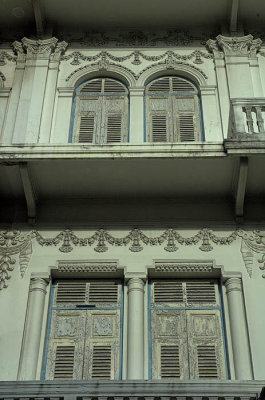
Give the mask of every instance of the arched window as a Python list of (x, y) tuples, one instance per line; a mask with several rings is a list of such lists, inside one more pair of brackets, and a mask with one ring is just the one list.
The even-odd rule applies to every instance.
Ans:
[(79, 86), (76, 91), (73, 107), (73, 115), (74, 119), (70, 139), (70, 141), (82, 143), (88, 143), (101, 144), (127, 142), (128, 138), (128, 91), (124, 84), (112, 78), (97, 78), (88, 81)]
[(153, 80), (146, 88), (146, 120), (147, 142), (175, 142), (198, 141), (202, 141), (202, 134), (200, 116), (200, 109), (198, 91), (195, 85), (186, 79), (175, 76), (168, 76)]

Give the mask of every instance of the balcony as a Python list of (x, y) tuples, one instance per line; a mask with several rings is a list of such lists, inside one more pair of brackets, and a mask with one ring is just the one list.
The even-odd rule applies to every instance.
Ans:
[(257, 399), (262, 388), (265, 384), (265, 381), (215, 381), (211, 380), (195, 381), (139, 381), (134, 381), (47, 381), (43, 382), (37, 381), (32, 381), (0, 382), (0, 400), (6, 399), (55, 400), (156, 400), (252, 400)]
[(256, 153), (265, 153), (265, 98), (254, 98), (252, 99), (232, 99), (231, 101), (228, 132), (228, 138), (224, 143), (226, 151), (231, 154), (239, 153), (241, 155), (246, 155)]

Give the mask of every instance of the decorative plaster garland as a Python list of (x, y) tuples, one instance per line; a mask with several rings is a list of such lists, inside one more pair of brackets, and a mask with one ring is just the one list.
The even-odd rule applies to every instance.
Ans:
[[(143, 250), (143, 245), (150, 246), (158, 246), (164, 244), (164, 250), (168, 252), (174, 252), (178, 250), (177, 243), (180, 245), (199, 245), (199, 249), (204, 252), (209, 252), (213, 250), (212, 244), (219, 245), (229, 245), (234, 242), (237, 238), (241, 238), (241, 253), (248, 273), (250, 277), (252, 276), (254, 253), (261, 254), (261, 258), (257, 261), (262, 264), (259, 268), (263, 271), (265, 270), (265, 232), (255, 231), (246, 231), (239, 229), (226, 236), (217, 236), (211, 229), (203, 228), (194, 235), (190, 237), (184, 237), (174, 229), (167, 229), (160, 235), (153, 237), (147, 236), (141, 229), (133, 229), (127, 234), (120, 238), (114, 236), (104, 229), (101, 229), (86, 237), (80, 237), (71, 230), (65, 230), (61, 232), (53, 238), (46, 238), (36, 231), (25, 233), (18, 231), (0, 231), (0, 290), (7, 287), (7, 280), (10, 279), (10, 272), (13, 271), (16, 260), (11, 256), (19, 255), (20, 271), (22, 278), (26, 270), (32, 253), (32, 241), (34, 238), (39, 245), (48, 247), (51, 246), (58, 247), (59, 251), (65, 253), (71, 252), (76, 247), (94, 246), (94, 251), (101, 253), (108, 251), (108, 246), (129, 246), (128, 249), (132, 252), (139, 252)], [(265, 273), (261, 276), (265, 279)]]

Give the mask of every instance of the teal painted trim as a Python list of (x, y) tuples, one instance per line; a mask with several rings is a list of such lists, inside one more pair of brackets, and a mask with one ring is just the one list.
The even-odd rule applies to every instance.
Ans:
[(145, 97), (150, 96), (148, 97), (157, 96), (172, 96), (179, 97), (191, 97), (198, 96), (198, 93), (196, 92), (192, 92), (174, 93), (170, 93), (163, 92), (159, 93), (149, 93), (145, 94)]
[(201, 134), (201, 138), (203, 142), (205, 141), (204, 124), (203, 119), (202, 104), (200, 95), (198, 95), (199, 107), (199, 112), (200, 124)]
[(122, 283), (121, 290), (121, 298), (120, 317), (120, 353), (119, 372), (119, 380), (122, 380), (122, 375), (123, 357), (123, 333), (124, 315), (124, 283)]
[(187, 306), (179, 307), (175, 306), (177, 307), (171, 306), (173, 307), (167, 306), (163, 307), (151, 307), (151, 309), (158, 310), (172, 310), (176, 309), (183, 310), (219, 310), (220, 312), (221, 307), (219, 306), (208, 307), (204, 306), (200, 307), (191, 307)]
[(52, 311), (52, 307), (54, 295), (55, 283), (52, 284), (52, 285), (50, 298), (48, 316), (47, 327), (45, 340), (44, 351), (43, 362), (42, 369), (41, 380), (45, 380), (46, 371), (47, 363), (48, 349), (50, 334), (51, 325)]
[(222, 331), (224, 344), (225, 366), (226, 370), (226, 375), (227, 379), (231, 379), (231, 375), (229, 365), (229, 358), (227, 342), (227, 337), (225, 320), (224, 309), (223, 299), (222, 292), (221, 284), (219, 282), (218, 287), (219, 295), (221, 306), (220, 308), (221, 320)]
[(148, 283), (148, 379), (152, 379), (152, 344), (151, 325), (151, 284), (149, 280)]
[(98, 306), (86, 306), (76, 307), (72, 306), (74, 307), (52, 307), (52, 310), (116, 310), (121, 308), (120, 306), (118, 307), (110, 307), (106, 306), (102, 307)]
[(69, 138), (68, 142), (71, 143), (72, 143), (73, 137), (73, 133), (74, 121), (76, 105), (76, 94), (73, 100), (71, 115), (70, 126)]
[(144, 111), (143, 109), (144, 127), (144, 142), (146, 142), (146, 96), (144, 95), (143, 103)]

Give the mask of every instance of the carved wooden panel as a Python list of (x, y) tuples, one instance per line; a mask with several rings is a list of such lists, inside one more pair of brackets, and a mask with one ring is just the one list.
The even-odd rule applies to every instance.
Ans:
[(154, 81), (147, 87), (146, 94), (146, 112), (147, 140), (153, 142), (172, 142), (197, 141), (201, 140), (201, 135), (199, 102), (197, 89), (191, 82), (179, 77), (164, 77)]
[(151, 283), (151, 305), (152, 369), (152, 377), (159, 379), (173, 378), (184, 379), (226, 379), (223, 336), (222, 332), (220, 302), (218, 294), (218, 283), (213, 280), (158, 280)]
[[(63, 280), (56, 282), (52, 313), (46, 372), (46, 379), (119, 379), (120, 347), (120, 315), (121, 293), (121, 284), (117, 281), (96, 280), (92, 281), (80, 280)], [(113, 309), (102, 309), (109, 306)]]
[(74, 105), (75, 111), (73, 133), (73, 140), (80, 143), (93, 143), (97, 144), (112, 143), (118, 143), (127, 141), (128, 127), (128, 92), (125, 86), (118, 81), (108, 78), (101, 78), (90, 81), (77, 92)]

